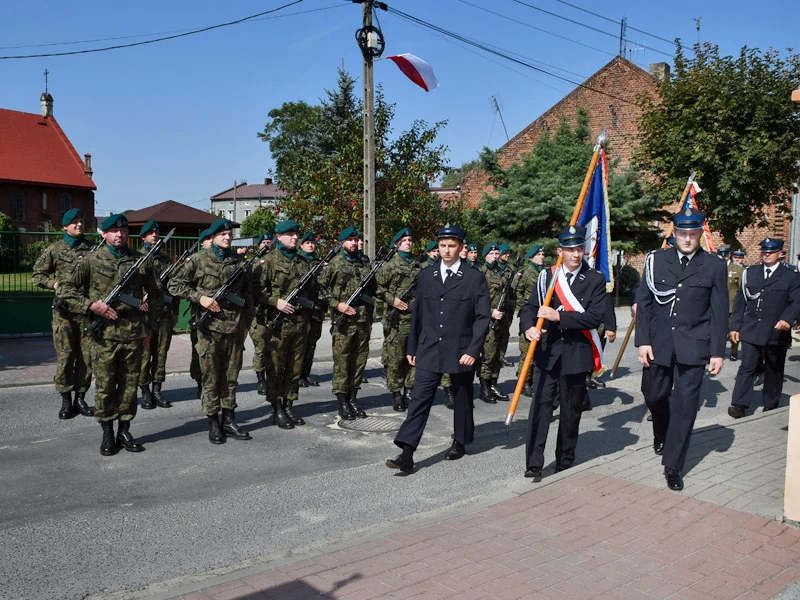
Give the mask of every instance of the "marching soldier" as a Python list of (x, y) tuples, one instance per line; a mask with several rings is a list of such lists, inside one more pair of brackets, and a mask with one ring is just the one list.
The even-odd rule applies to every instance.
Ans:
[[(202, 375), (200, 365), (199, 355), (197, 351), (197, 331), (193, 324), (190, 327), (190, 339), (192, 351), (190, 366), (190, 376), (196, 383), (197, 387), (196, 398), (202, 399)], [(208, 249), (211, 245), (211, 239), (208, 233), (208, 229), (201, 231), (198, 237), (198, 241), (200, 245), (198, 252)], [(191, 323), (193, 323), (200, 305), (191, 304)]]
[[(351, 420), (368, 416), (356, 402), (357, 392), (361, 384), (369, 350), (369, 343), (374, 306), (366, 302), (360, 302), (355, 306), (349, 306), (346, 302), (350, 295), (357, 289), (362, 278), (369, 272), (370, 268), (358, 248), (358, 231), (351, 225), (340, 233), (339, 240), (342, 244), (342, 251), (322, 270), (319, 280), (320, 289), (326, 290), (332, 319), (331, 329), (334, 364), (333, 369), (332, 389), (338, 401), (340, 419)], [(374, 294), (377, 284), (373, 278), (368, 293)]]
[(469, 243), (466, 247), (467, 252), (466, 259), (470, 266), (474, 266), (477, 264), (478, 254), (479, 254), (478, 247), (476, 243)]
[(391, 244), (398, 250), (389, 263), (383, 266), (377, 276), (377, 293), (387, 307), (387, 313), (390, 306), (400, 311), (395, 323), (385, 320), (388, 326), (383, 333), (387, 343), (387, 386), (392, 395), (393, 411), (401, 412), (407, 409), (410, 399), (409, 395), (414, 383), (414, 369), (405, 358), (411, 322), (411, 313), (414, 301), (404, 302), (400, 297), (403, 293), (415, 280), (422, 267), (415, 259), (412, 253), (413, 243), (412, 231), (408, 228), (403, 228), (395, 234)]
[(705, 216), (704, 212), (688, 208), (673, 217), (675, 246), (654, 251), (647, 255), (643, 276), (636, 294), (637, 307), (637, 322), (635, 337), (639, 360), (650, 374), (645, 379), (649, 389), (644, 398), (653, 416), (654, 452), (661, 456), (667, 486), (673, 490), (682, 490), (684, 483), (681, 475), (700, 401), (700, 390), (706, 365), (711, 376), (722, 370), (726, 338), (728, 301), (725, 263), (700, 248), (700, 239)]
[(425, 251), (428, 256), (425, 266), (429, 266), (433, 264), (437, 261), (439, 257), (438, 240), (433, 240), (426, 246)]
[(62, 218), (63, 238), (49, 246), (37, 260), (33, 268), (32, 281), (36, 287), (55, 291), (52, 313), (52, 328), (54, 345), (57, 357), (56, 373), (54, 379), (56, 390), (62, 397), (62, 405), (58, 415), (60, 419), (70, 419), (77, 415), (92, 416), (94, 410), (85, 403), (85, 395), (91, 384), (91, 358), (89, 341), (84, 331), (89, 322), (84, 314), (72, 312), (63, 298), (61, 287), (65, 281), (71, 277), (76, 267), (90, 252), (92, 245), (83, 235), (84, 229), (83, 213), (78, 209), (69, 209)]
[[(265, 307), (262, 302), (262, 288), (260, 284), (264, 265), (267, 257), (263, 255), (251, 270), (252, 291), (255, 310), (249, 333), (254, 345), (253, 368), (257, 378), (257, 395), (267, 395), (267, 383), (266, 378), (268, 370), (267, 365), (268, 356), (267, 347), (268, 333), (265, 326)], [(273, 238), (273, 232), (266, 232), (261, 234), (256, 242), (259, 249), (270, 244)]]
[[(327, 307), (321, 299), (315, 299), (314, 307), (309, 314), (309, 328), (303, 369), (299, 383), (300, 387), (318, 387), (319, 383), (310, 375), (317, 343), (321, 336)], [(311, 232), (306, 232), (300, 240), (300, 251), (302, 256), (312, 265), (320, 260), (315, 254), (317, 243), (316, 236)]]
[(787, 351), (791, 343), (791, 326), (800, 316), (800, 275), (791, 268), (787, 268), (779, 263), (780, 252), (783, 248), (783, 240), (767, 238), (761, 242), (761, 263), (747, 268), (742, 277), (742, 284), (736, 295), (730, 333), (731, 341), (741, 342), (743, 355), (734, 386), (732, 404), (728, 409), (728, 414), (735, 419), (743, 417), (750, 405), (759, 358), (764, 362), (764, 379), (763, 398), (764, 412), (778, 407), (782, 391), (785, 360)]
[[(154, 274), (152, 262), (146, 261), (123, 291), (129, 296), (128, 302), (110, 306), (103, 302), (122, 277), (142, 255), (128, 246), (129, 231), (127, 218), (119, 213), (106, 217), (101, 226), (106, 245), (77, 264), (72, 276), (64, 285), (64, 294), (72, 312), (92, 316), (94, 320), (101, 318), (103, 326), (90, 343), (96, 388), (94, 416), (102, 425), (103, 435), (100, 451), (103, 456), (114, 455), (120, 447), (130, 452), (142, 452), (144, 448), (130, 433), (130, 425), (137, 413), (137, 392), (144, 340), (149, 330), (153, 329), (163, 313), (163, 293)], [(135, 299), (141, 300), (148, 295), (148, 312), (130, 305)], [(114, 421), (118, 421), (118, 433), (114, 438)]]
[[(207, 230), (211, 243), (209, 248), (192, 256), (168, 283), (168, 291), (171, 295), (189, 300), (198, 306), (197, 319), (203, 314), (203, 309), (212, 313), (203, 325), (197, 328), (197, 343), (202, 379), (202, 409), (207, 418), (209, 427), (209, 441), (213, 444), (224, 444), (227, 436), (239, 440), (250, 440), (251, 436), (237, 424), (235, 417), (237, 380), (242, 364), (243, 345), (253, 314), (250, 272), (246, 273), (235, 281), (225, 299), (214, 300), (213, 296), (244, 259), (231, 250), (232, 224), (228, 219), (216, 219)], [(222, 423), (218, 420), (221, 409)]]
[[(741, 258), (737, 263), (736, 255), (744, 256), (744, 252), (740, 251), (733, 252), (734, 258), (729, 262), (727, 262), (728, 278), (729, 310), (729, 326), (732, 331), (731, 323), (736, 295), (741, 285), (744, 268), (741, 264)], [(739, 343), (731, 340), (731, 352), (730, 359), (733, 363), (738, 360), (738, 349)]]
[(509, 399), (508, 395), (500, 393), (496, 385), (501, 368), (502, 355), (503, 349), (509, 330), (513, 312), (497, 306), (500, 299), (501, 292), (505, 282), (505, 278), (498, 263), (500, 253), (499, 244), (489, 243), (483, 249), (484, 265), (482, 269), (488, 285), (491, 310), (491, 318), (497, 322), (494, 326), (490, 328), (483, 345), (482, 360), (479, 370), (479, 377), (480, 387), (479, 398), (483, 401), (490, 404), (496, 404), (498, 400), (504, 401)]
[(281, 312), (284, 318), (269, 333), (269, 382), (267, 398), (273, 408), (273, 423), (283, 430), (306, 424), (304, 420), (294, 412), (294, 403), (298, 400), (299, 381), (303, 371), (310, 315), (317, 292), (311, 285), (303, 290), (303, 305), (296, 307), (284, 300), (312, 265), (298, 253), (298, 238), (299, 224), (290, 220), (283, 220), (275, 226), (276, 250), (269, 254), (263, 268), (261, 282), (263, 302), (268, 307), (267, 318), (270, 322)]
[[(166, 377), (166, 361), (172, 337), (172, 331), (177, 319), (179, 300), (163, 293), (164, 309), (162, 315), (150, 314), (150, 323), (154, 326), (150, 333), (149, 341), (143, 348), (142, 361), (139, 382), (142, 398), (141, 408), (148, 410), (158, 407), (168, 408), (172, 406), (162, 395), (161, 387)], [(154, 221), (147, 221), (140, 230), (140, 237), (143, 242), (144, 252), (148, 252), (160, 239), (159, 224)], [(170, 256), (163, 252), (159, 252), (152, 257), (153, 268), (155, 277), (159, 278), (163, 272), (171, 266)]]
[[(558, 254), (563, 257), (563, 266), (557, 271), (548, 268), (541, 273), (535, 290), (520, 313), (521, 327), (529, 341), (539, 342), (535, 358), (536, 381), (534, 397), (530, 410), (528, 433), (526, 443), (526, 476), (540, 482), (544, 461), (544, 453), (554, 402), (558, 397), (560, 406), (558, 435), (555, 453), (557, 473), (569, 468), (574, 464), (581, 414), (581, 407), (586, 391), (586, 373), (602, 364), (599, 338), (595, 329), (601, 323), (607, 305), (605, 279), (600, 272), (590, 268), (584, 261), (586, 228), (573, 226), (560, 231)], [(550, 306), (542, 306), (546, 290), (555, 276), (555, 292)], [(534, 326), (538, 318), (546, 319), (546, 328), (541, 331)]]
[[(517, 308), (520, 314), (523, 308), (535, 290), (539, 275), (543, 269), (545, 253), (542, 245), (537, 244), (531, 247), (526, 255), (528, 262), (522, 271), (517, 291)], [(520, 358), (517, 370), (517, 378), (520, 373), (524, 359), (529, 349), (530, 343), (524, 335), (524, 331), (520, 328), (519, 344)], [(533, 368), (530, 367), (522, 392), (526, 396), (532, 396)]]

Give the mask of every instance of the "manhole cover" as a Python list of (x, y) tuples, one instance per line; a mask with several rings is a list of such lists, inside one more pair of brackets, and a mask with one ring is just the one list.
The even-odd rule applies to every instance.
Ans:
[(369, 433), (378, 433), (393, 432), (398, 430), (402, 424), (402, 420), (398, 418), (384, 417), (368, 417), (349, 421), (343, 420), (338, 420), (338, 426), (344, 429)]

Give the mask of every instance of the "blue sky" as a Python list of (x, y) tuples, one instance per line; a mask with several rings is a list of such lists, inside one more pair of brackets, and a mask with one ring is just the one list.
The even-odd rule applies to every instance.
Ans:
[[(50, 71), (50, 91), (55, 99), (55, 115), (80, 154), (92, 153), (98, 214), (139, 208), (169, 199), (208, 209), (208, 197), (231, 186), (234, 180), (262, 181), (272, 164), (268, 146), (255, 137), (265, 124), (268, 111), (287, 101), (315, 101), (334, 86), (339, 65), (361, 78), (361, 57), (353, 36), (361, 21), (361, 6), (344, 0), (305, 0), (277, 15), (322, 8), (326, 10), (251, 22), (180, 39), (128, 49), (85, 55), (0, 61), (0, 107), (38, 113), (45, 68)], [(498, 147), (506, 138), (490, 98), (496, 95), (511, 137), (571, 90), (570, 84), (465, 47), (381, 11), (378, 16), (387, 42), (385, 55), (411, 52), (432, 64), (441, 86), (428, 94), (409, 82), (389, 60), (376, 63), (374, 76), (396, 108), (395, 127), (398, 133), (416, 119), (449, 121), (439, 140), (448, 145), (451, 167), (474, 158), (483, 146)], [(0, 55), (32, 54), (97, 47), (146, 39), (142, 38), (54, 46), (11, 48), (25, 46), (185, 30), (225, 22), (277, 7), (290, 0), (215, 2), (199, 0), (142, 0), (132, 3), (85, 0), (80, 2), (7, 0), (0, 5)], [(543, 13), (511, 0), (392, 0), (388, 5), (466, 36), (537, 61), (545, 69), (579, 82), (586, 78), (619, 53), (619, 40)], [(765, 0), (757, 4), (740, 0), (650, 2), (569, 0), (573, 4), (614, 19), (626, 16), (630, 26), (670, 39), (680, 37), (689, 46), (697, 40), (694, 17), (702, 17), (700, 39), (718, 44), (724, 54), (736, 54), (742, 46), (784, 49), (795, 44), (800, 5), (782, 0)], [(628, 56), (642, 66), (671, 59), (656, 51), (671, 52), (670, 44), (629, 29), (627, 38), (638, 48)], [(526, 0), (527, 3), (617, 35), (620, 27), (554, 0)], [(471, 6), (476, 5), (546, 31), (544, 33)], [(596, 48), (591, 49), (555, 36), (562, 36)]]

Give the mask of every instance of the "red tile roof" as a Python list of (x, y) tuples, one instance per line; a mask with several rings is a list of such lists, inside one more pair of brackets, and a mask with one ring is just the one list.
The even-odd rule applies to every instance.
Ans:
[(84, 173), (84, 163), (53, 116), (45, 118), (36, 114), (0, 109), (0, 180), (39, 183), (96, 190), (96, 186), (90, 177)]
[(135, 211), (125, 213), (130, 225), (141, 225), (150, 220), (155, 220), (160, 224), (209, 225), (219, 217), (215, 215), (177, 202), (173, 200), (168, 200), (161, 203)]

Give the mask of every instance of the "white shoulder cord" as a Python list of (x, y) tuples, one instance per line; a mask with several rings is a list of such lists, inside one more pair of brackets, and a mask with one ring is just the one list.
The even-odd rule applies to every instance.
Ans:
[(672, 316), (676, 292), (675, 288), (662, 291), (656, 289), (653, 279), (653, 269), (654, 253), (651, 252), (646, 256), (644, 273), (647, 286), (653, 295), (655, 300), (658, 304), (663, 305), (670, 303), (670, 316)]
[(761, 291), (752, 295), (747, 288), (747, 273), (748, 269), (744, 269), (742, 276), (742, 281), (741, 286), (742, 292), (746, 300), (750, 301), (759, 299), (761, 295)]
[[(548, 286), (547, 283), (547, 273), (550, 269), (543, 269), (540, 273), (537, 282), (539, 305), (542, 306), (545, 298)], [(554, 277), (558, 277), (559, 273), (563, 272), (563, 265), (554, 273)], [(561, 305), (555, 310), (562, 311), (564, 310), (563, 305)]]

